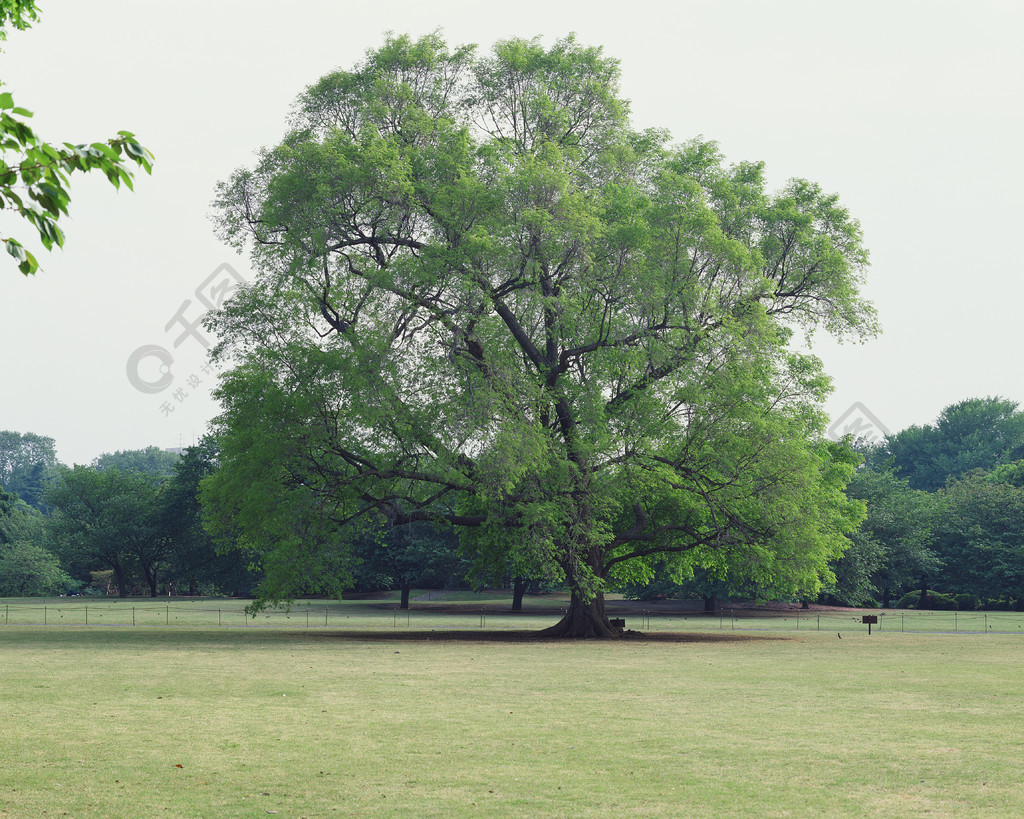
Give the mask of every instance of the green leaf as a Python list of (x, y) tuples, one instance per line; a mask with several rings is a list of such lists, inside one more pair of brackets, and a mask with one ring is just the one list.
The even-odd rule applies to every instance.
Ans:
[(0, 95), (0, 108), (5, 109), (10, 109), (14, 108), (14, 103), (12, 94), (9, 92), (2, 92)]
[(5, 241), (7, 252), (16, 259), (20, 261), (25, 261), (27, 258), (27, 252), (20, 243), (12, 239), (6, 239)]

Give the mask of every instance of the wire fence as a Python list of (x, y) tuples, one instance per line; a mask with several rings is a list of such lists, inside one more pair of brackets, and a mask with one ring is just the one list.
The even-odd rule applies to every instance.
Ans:
[[(252, 616), (244, 610), (244, 600), (223, 603), (167, 603), (135, 601), (109, 602), (57, 602), (52, 604), (0, 603), (0, 623), (4, 626), (75, 626), (320, 629), (367, 630), (407, 629), (424, 630), (533, 630), (555, 623), (561, 612), (513, 612), (467, 606), (377, 609), (340, 603), (298, 605), (289, 610), (270, 609)], [(730, 631), (869, 631), (861, 613), (801, 611), (774, 613), (726, 609), (714, 612), (668, 613), (645, 610), (610, 615), (623, 620), (626, 629), (647, 632)], [(994, 634), (1024, 634), (1024, 612), (939, 612), (878, 611), (872, 632)]]

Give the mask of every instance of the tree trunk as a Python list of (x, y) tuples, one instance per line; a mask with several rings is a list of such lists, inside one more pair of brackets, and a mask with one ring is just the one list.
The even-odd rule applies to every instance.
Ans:
[(921, 583), (921, 592), (919, 600), (917, 607), (919, 609), (925, 609), (926, 605), (928, 589), (928, 582)]
[(520, 577), (516, 577), (513, 586), (513, 592), (512, 611), (521, 612), (522, 610), (523, 598), (529, 584), (528, 580)]
[(891, 600), (891, 592), (889, 588), (885, 587), (882, 591), (882, 597), (881, 604), (882, 608), (889, 608)]
[(715, 595), (703, 595), (704, 611), (707, 614), (714, 614), (717, 609), (717, 599)]
[(114, 565), (114, 570), (118, 591), (119, 597), (124, 598), (128, 596), (127, 581), (126, 571), (120, 565)]
[(401, 592), (400, 609), (404, 610), (408, 610), (410, 601), (411, 584), (407, 584), (403, 583), (401, 587)]
[(622, 630), (612, 626), (606, 614), (603, 593), (598, 592), (594, 599), (586, 602), (573, 590), (568, 611), (560, 622), (538, 633), (542, 636), (565, 638), (617, 638), (621, 636)]

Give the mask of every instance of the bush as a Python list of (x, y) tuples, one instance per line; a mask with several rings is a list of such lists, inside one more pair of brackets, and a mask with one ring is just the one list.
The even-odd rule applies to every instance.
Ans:
[[(958, 610), (957, 601), (948, 595), (928, 590), (923, 609), (930, 610)], [(896, 604), (896, 608), (919, 609), (921, 590), (914, 590), (904, 595)]]
[(975, 596), (971, 594), (965, 594), (961, 593), (954, 596), (958, 608), (962, 611), (972, 611), (978, 609), (980, 605), (980, 600)]
[(1017, 601), (1007, 598), (990, 598), (981, 602), (980, 608), (991, 611), (1015, 611), (1019, 610), (1018, 606), (1021, 601)]

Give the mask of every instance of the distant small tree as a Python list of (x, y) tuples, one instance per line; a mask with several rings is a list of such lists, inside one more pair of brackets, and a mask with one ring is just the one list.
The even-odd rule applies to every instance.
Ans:
[(426, 522), (389, 526), (383, 524), (376, 534), (365, 536), (358, 541), (356, 554), (362, 563), (356, 570), (356, 575), (401, 592), (400, 608), (409, 609), (411, 590), (416, 587), (430, 587), (443, 586), (453, 578), (463, 579), (468, 565), (459, 552), (457, 535), (450, 527), (434, 525)]

